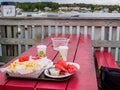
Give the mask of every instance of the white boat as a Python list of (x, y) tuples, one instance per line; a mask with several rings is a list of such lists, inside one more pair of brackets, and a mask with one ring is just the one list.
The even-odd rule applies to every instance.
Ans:
[(80, 13), (76, 11), (72, 11), (70, 12), (66, 12), (62, 14), (59, 14), (59, 17), (79, 17), (79, 15)]
[(32, 17), (47, 17), (47, 12), (36, 12), (38, 13), (34, 13), (33, 12)]
[(61, 10), (60, 11), (59, 9), (58, 14), (64, 14), (65, 12)]
[(27, 15), (27, 13), (19, 13), (21, 14), (17, 14), (16, 17), (26, 17)]

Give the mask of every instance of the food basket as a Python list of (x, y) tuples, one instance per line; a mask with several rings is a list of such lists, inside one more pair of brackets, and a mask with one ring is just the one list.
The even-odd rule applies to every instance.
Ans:
[[(44, 64), (39, 62), (39, 60), (35, 61), (35, 60), (26, 61), (22, 62), (20, 62), (17, 60), (15, 61), (5, 68), (4, 67), (6, 74), (7, 74), (11, 77), (14, 77), (27, 78), (25, 77), (30, 78), (35, 78), (39, 77), (44, 70), (45, 68), (44, 69)], [(46, 60), (45, 58), (44, 62)]]
[(31, 73), (25, 74), (21, 74), (19, 73), (9, 72), (7, 70), (6, 74), (10, 76), (9, 77), (22, 78), (37, 78), (41, 75), (44, 70), (44, 68), (41, 68), (41, 70), (35, 71)]

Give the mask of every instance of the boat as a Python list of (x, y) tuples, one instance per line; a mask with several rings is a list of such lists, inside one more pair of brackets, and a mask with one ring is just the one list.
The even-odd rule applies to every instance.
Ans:
[(32, 16), (33, 17), (47, 17), (47, 12), (43, 12), (39, 11), (37, 13), (33, 13)]

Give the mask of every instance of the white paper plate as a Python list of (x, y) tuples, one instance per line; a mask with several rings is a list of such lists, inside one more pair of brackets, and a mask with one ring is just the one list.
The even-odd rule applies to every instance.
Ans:
[[(61, 75), (57, 76), (50, 75), (48, 70), (47, 68), (44, 72), (44, 73), (47, 77), (54, 78), (63, 78), (73, 75), (74, 73), (73, 74), (67, 73), (65, 75)], [(76, 66), (78, 70), (80, 69), (80, 65), (76, 63), (71, 62), (67, 62), (67, 64), (72, 64)], [(53, 65), (53, 67), (54, 67), (54, 66)]]

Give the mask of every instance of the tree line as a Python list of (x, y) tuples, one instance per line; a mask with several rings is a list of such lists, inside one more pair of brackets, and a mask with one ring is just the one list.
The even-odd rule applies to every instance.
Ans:
[(48, 2), (36, 2), (38, 3), (34, 2), (30, 3), (32, 2), (25, 2), (23, 3), (16, 3), (16, 7), (19, 8), (21, 8), (25, 11), (33, 11), (34, 9), (43, 10), (44, 10), (45, 7), (48, 7), (52, 9), (52, 11), (54, 11), (58, 9), (59, 5), (58, 3)]
[(57, 11), (59, 7), (82, 7), (91, 8), (91, 10), (99, 9), (103, 9), (104, 7), (108, 7), (111, 11), (115, 10), (119, 10), (120, 12), (120, 6), (116, 5), (100, 5), (86, 4), (82, 3), (76, 4), (78, 3), (68, 4), (60, 4), (53, 2), (25, 2), (23, 3), (17, 2), (16, 5), (17, 8), (21, 8), (25, 11), (33, 11), (34, 9), (43, 10), (44, 12), (44, 8), (47, 7), (51, 8), (53, 12), (54, 11)]

